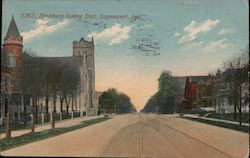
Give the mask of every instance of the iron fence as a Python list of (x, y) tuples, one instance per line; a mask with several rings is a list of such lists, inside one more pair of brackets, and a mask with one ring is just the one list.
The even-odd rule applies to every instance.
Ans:
[[(15, 113), (14, 116), (12, 114), (11, 119), (11, 130), (18, 130), (27, 129), (31, 129), (31, 119), (32, 121), (31, 113)], [(35, 118), (35, 124), (37, 125), (41, 125), (42, 123), (49, 123), (51, 118), (50, 113), (46, 114), (45, 112), (44, 115), (43, 119), (42, 118), (42, 114), (40, 113), (39, 112)], [(60, 118), (60, 113), (56, 113), (55, 116), (55, 121), (60, 121), (60, 119), (64, 120), (72, 118), (72, 113), (62, 113), (62, 115)], [(0, 126), (0, 131), (1, 133), (5, 132), (6, 118), (2, 118), (2, 123)], [(74, 112), (73, 114), (73, 118), (79, 117), (80, 117), (80, 112)], [(83, 113), (83, 116), (87, 114), (85, 113)], [(43, 122), (41, 121), (43, 120)]]

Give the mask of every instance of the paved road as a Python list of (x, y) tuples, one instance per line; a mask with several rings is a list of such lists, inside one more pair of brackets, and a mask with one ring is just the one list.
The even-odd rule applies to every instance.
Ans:
[(124, 157), (150, 157), (191, 158), (207, 158), (225, 158), (243, 158), (248, 156), (248, 134), (196, 122), (179, 118), (173, 115), (138, 114), (130, 114), (126, 115), (118, 115), (108, 121), (74, 131), (58, 136), (2, 152), (2, 155), (23, 156), (85, 156)]

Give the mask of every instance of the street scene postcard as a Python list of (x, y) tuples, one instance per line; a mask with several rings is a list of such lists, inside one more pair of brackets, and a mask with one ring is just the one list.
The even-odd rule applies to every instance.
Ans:
[(248, 158), (249, 154), (249, 0), (244, 0), (2, 0), (1, 51), (0, 155), (4, 157), (89, 157), (157, 158)]

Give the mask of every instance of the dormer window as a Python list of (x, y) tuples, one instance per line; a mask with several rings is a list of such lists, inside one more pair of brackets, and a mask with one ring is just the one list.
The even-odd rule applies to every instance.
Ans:
[(7, 58), (7, 66), (11, 68), (15, 68), (16, 66), (16, 58), (14, 54), (12, 53), (8, 53)]

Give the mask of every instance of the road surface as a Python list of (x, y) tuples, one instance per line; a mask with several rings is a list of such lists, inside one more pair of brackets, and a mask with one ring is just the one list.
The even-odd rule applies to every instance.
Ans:
[(98, 157), (147, 157), (192, 158), (243, 158), (248, 157), (248, 146), (249, 138), (248, 134), (228, 129), (213, 126), (179, 118), (175, 115), (138, 114), (127, 114), (125, 115), (116, 115), (113, 119), (97, 124), (61, 135), (36, 142), (2, 152), (1, 155), (10, 156), (57, 156)]

